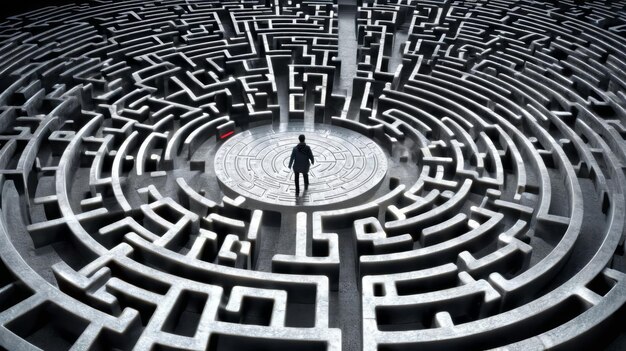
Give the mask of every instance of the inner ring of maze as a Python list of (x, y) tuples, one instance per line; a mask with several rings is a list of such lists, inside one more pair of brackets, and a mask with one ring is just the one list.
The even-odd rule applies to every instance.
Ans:
[[(215, 171), (221, 185), (234, 193), (268, 204), (270, 208), (282, 205), (320, 206), (348, 200), (367, 193), (382, 181), (387, 171), (387, 157), (384, 152), (374, 141), (358, 133), (341, 127), (318, 125), (307, 127), (290, 124), (276, 130), (270, 127), (256, 127), (232, 138), (219, 148), (215, 156)], [(293, 148), (301, 134), (305, 135), (307, 144), (313, 149), (315, 164), (311, 165), (309, 173), (310, 185), (309, 189), (304, 189), (300, 200), (294, 198), (295, 188), (293, 171), (288, 168)]]
[[(626, 1), (437, 0), (98, 0), (60, 6), (50, 5), (0, 21), (0, 350), (310, 350), (319, 351), (626, 349), (626, 262), (624, 258), (626, 163)], [(288, 158), (299, 134), (305, 134), (317, 161), (311, 169), (311, 188), (296, 198)]]

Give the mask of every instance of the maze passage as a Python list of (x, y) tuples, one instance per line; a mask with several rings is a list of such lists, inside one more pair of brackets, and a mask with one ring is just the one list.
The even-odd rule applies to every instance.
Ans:
[[(93, 0), (78, 4), (49, 6), (0, 21), (0, 350), (367, 350), (617, 350), (626, 348), (626, 261), (624, 257), (626, 164), (626, 1), (438, 0)], [(310, 171), (311, 187), (297, 196), (288, 160), (300, 134), (305, 134), (316, 160)]]

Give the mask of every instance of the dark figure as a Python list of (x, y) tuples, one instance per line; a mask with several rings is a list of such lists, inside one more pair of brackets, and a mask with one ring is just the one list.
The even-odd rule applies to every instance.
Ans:
[(308, 187), (309, 183), (308, 174), (310, 164), (314, 164), (314, 158), (310, 147), (305, 144), (305, 136), (300, 134), (299, 139), (300, 143), (293, 148), (289, 164), (290, 170), (293, 164), (293, 170), (295, 174), (295, 179), (296, 195), (299, 195), (299, 174), (302, 173), (304, 178), (305, 191)]

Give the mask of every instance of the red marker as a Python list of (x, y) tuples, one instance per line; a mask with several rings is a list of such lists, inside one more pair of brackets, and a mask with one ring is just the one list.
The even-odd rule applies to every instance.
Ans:
[(234, 134), (234, 131), (230, 131), (220, 136), (220, 139), (224, 139)]

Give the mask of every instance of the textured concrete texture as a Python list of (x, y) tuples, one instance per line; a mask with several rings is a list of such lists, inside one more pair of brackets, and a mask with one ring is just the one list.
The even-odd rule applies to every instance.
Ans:
[[(232, 196), (242, 195), (252, 201), (263, 203), (256, 205), (269, 210), (284, 207), (288, 210), (296, 205), (319, 208), (328, 205), (349, 201), (355, 201), (371, 193), (387, 175), (387, 157), (384, 152), (372, 139), (347, 129), (330, 125), (316, 125), (308, 126), (292, 123), (275, 129), (271, 126), (254, 128), (239, 134), (224, 143), (217, 152), (214, 159), (214, 171), (223, 189)], [(314, 162), (309, 169), (310, 188), (303, 190), (301, 194), (295, 195), (294, 171), (288, 167), (293, 149), (298, 142), (299, 135), (305, 135), (307, 144), (313, 151)], [(300, 178), (301, 188), (305, 183)]]
[[(579, 350), (626, 350), (626, 261), (624, 257), (626, 162), (626, 2), (346, 0), (232, 0), (100, 0), (38, 9), (0, 21), (0, 350), (391, 350)], [(288, 161), (299, 134), (305, 134), (316, 158), (309, 189), (296, 196)]]

